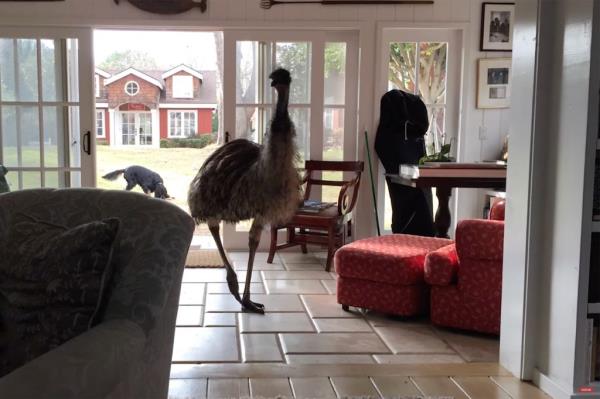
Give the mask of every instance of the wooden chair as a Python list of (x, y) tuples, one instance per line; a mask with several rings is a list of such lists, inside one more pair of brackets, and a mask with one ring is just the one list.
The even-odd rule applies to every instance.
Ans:
[[(309, 161), (305, 161), (305, 173), (302, 184), (306, 184), (304, 196), (305, 201), (310, 199), (312, 187), (316, 185), (323, 186), (336, 186), (340, 187), (337, 204), (315, 213), (298, 210), (290, 222), (285, 225), (271, 226), (271, 239), (268, 263), (272, 263), (276, 251), (294, 246), (300, 245), (303, 253), (307, 253), (307, 244), (316, 244), (328, 247), (326, 270), (330, 270), (334, 253), (337, 249), (345, 244), (346, 240), (352, 233), (352, 211), (356, 203), (357, 199), (361, 176), (364, 166), (364, 162), (344, 161)], [(343, 172), (345, 176), (343, 180), (339, 181), (321, 179), (319, 172)], [(284, 227), (287, 231), (287, 238), (285, 243), (277, 245), (277, 232)], [(348, 174), (353, 174), (349, 181), (345, 179)]]

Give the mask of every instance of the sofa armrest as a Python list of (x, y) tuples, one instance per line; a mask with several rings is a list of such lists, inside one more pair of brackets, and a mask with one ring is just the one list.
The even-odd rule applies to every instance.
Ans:
[(37, 358), (0, 379), (0, 398), (78, 398), (94, 399), (108, 397), (122, 379), (127, 378), (130, 369), (138, 364), (144, 349), (146, 337), (142, 329), (136, 324), (130, 321), (121, 319), (102, 323), (81, 335), (76, 337), (53, 350)]
[(455, 281), (459, 264), (455, 244), (450, 244), (431, 252), (426, 256), (424, 268), (424, 274), (426, 283), (438, 286), (445, 286), (449, 285)]
[(462, 260), (466, 259), (485, 260), (501, 260), (503, 256), (504, 222), (495, 220), (473, 219), (471, 220), (464, 220), (459, 222), (456, 229), (456, 246), (459, 258)]

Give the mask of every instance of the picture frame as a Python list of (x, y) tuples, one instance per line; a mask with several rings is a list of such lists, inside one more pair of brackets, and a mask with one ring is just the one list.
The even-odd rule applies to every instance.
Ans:
[(511, 52), (513, 43), (513, 33), (515, 9), (515, 3), (496, 3), (486, 2), (482, 4), (480, 51), (500, 51)]
[(478, 60), (478, 73), (477, 96), (477, 108), (483, 109), (506, 108), (510, 106), (511, 83), (512, 75), (512, 58), (488, 58)]

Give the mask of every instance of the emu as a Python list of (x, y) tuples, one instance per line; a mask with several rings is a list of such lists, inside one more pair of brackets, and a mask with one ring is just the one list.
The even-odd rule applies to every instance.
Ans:
[[(188, 202), (191, 214), (197, 224), (206, 222), (214, 239), (227, 271), (227, 281), (230, 292), (242, 306), (243, 311), (264, 313), (264, 305), (250, 301), (250, 284), (255, 255), (263, 228), (267, 224), (278, 224), (287, 222), (293, 215), (300, 202), (300, 179), (294, 163), (298, 158), (295, 141), (295, 128), (289, 116), (288, 106), (291, 77), (288, 71), (280, 68), (271, 73), (270, 78), (278, 96), (274, 115), (263, 146), (244, 139), (234, 140), (222, 146), (207, 159), (191, 183), (188, 195)], [(219, 225), (221, 221), (232, 223), (253, 219), (249, 235), (249, 258), (243, 297), (240, 298), (237, 276), (225, 254), (219, 233)]]

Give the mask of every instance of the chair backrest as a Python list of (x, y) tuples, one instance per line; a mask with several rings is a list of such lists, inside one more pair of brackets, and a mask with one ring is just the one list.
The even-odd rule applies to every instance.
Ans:
[(506, 201), (505, 200), (501, 200), (497, 202), (491, 207), (489, 214), (489, 219), (492, 220), (497, 220), (504, 221), (505, 219), (505, 205)]
[[(357, 201), (361, 175), (364, 168), (364, 162), (360, 161), (319, 161), (307, 160), (305, 163), (305, 174), (302, 182), (306, 183), (304, 199), (308, 200), (311, 194), (311, 190), (314, 185), (327, 186), (336, 186), (340, 187), (337, 204), (339, 215), (345, 215), (351, 212)], [(342, 180), (325, 180), (319, 174), (319, 172), (342, 172)]]

